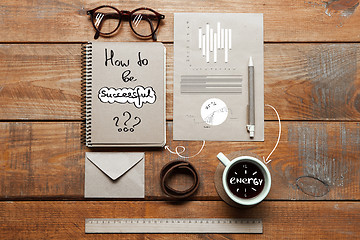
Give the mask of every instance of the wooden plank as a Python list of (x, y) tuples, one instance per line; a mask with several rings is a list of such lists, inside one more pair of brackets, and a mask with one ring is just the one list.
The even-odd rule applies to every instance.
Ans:
[[(68, 201), (45, 201), (23, 202), (0, 202), (0, 235), (2, 239), (48, 239), (52, 238), (59, 239), (117, 239), (121, 238), (128, 239), (201, 239), (207, 238), (212, 239), (236, 239), (240, 237), (246, 239), (254, 238), (259, 239), (278, 239), (286, 237), (294, 239), (346, 239), (357, 238), (360, 233), (360, 202), (310, 202), (266, 201), (253, 208), (247, 209), (235, 209), (220, 201), (191, 201), (180, 204), (173, 204), (169, 202), (159, 202), (85, 201), (72, 202)], [(203, 217), (212, 218), (261, 218), (263, 222), (263, 234), (204, 234), (121, 234), (85, 234), (85, 218), (122, 218), (120, 217), (137, 218), (199, 218)]]
[(81, 44), (53, 45), (46, 44), (26, 45), (20, 44), (12, 45), (5, 44), (0, 46), (0, 71), (1, 75), (0, 86), (0, 98), (1, 106), (0, 111), (1, 119), (80, 119), (81, 115), (81, 90), (80, 86), (81, 72)]
[[(0, 128), (0, 199), (6, 200), (17, 199), (56, 199), (83, 199), (84, 189), (84, 152), (89, 151), (146, 151), (146, 185), (145, 194), (147, 200), (160, 200), (167, 199), (160, 187), (159, 173), (163, 165), (172, 160), (181, 159), (166, 150), (153, 148), (103, 149), (89, 149), (80, 144), (80, 123), (34, 122), (2, 122)], [(359, 123), (301, 122), (283, 122), (282, 136), (277, 150), (271, 157), (272, 161), (268, 166), (272, 176), (272, 186), (268, 199), (277, 200), (360, 200), (360, 177), (359, 172), (360, 164), (358, 160), (360, 139), (360, 128)], [(217, 153), (222, 152), (230, 157), (234, 157), (247, 153), (256, 154), (260, 159), (267, 156), (275, 144), (278, 133), (277, 121), (265, 122), (265, 142), (207, 142), (202, 152), (194, 158), (189, 159), (199, 171), (200, 187), (192, 199), (203, 200), (219, 200), (214, 184), (214, 175), (219, 162), (216, 157)], [(168, 122), (167, 129), (168, 147), (174, 152), (176, 146), (183, 145), (186, 149), (183, 156), (192, 156), (199, 151), (202, 142), (172, 141), (172, 124)], [(189, 179), (182, 178), (174, 182), (179, 189), (187, 187), (190, 183)]]
[[(360, 120), (360, 74), (357, 70), (360, 65), (360, 57), (359, 44), (265, 44), (265, 103), (273, 105), (278, 110), (282, 120)], [(80, 88), (81, 48), (80, 44), (1, 44), (0, 49), (0, 74), (0, 119), (5, 120), (33, 119), (46, 120), (80, 120), (80, 111), (81, 90)], [(164, 44), (167, 48), (167, 119), (171, 121), (173, 113), (173, 44)], [(271, 109), (265, 107), (265, 119), (271, 120), (275, 119)]]
[[(168, 42), (173, 40), (173, 12), (237, 12), (264, 13), (264, 38), (266, 42), (307, 42), (311, 41), (330, 42), (348, 41), (352, 42), (360, 40), (358, 32), (360, 25), (360, 14), (358, 8), (359, 0), (348, 1), (344, 0), (330, 1), (322, 1), (318, 0), (306, 1), (288, 0), (266, 1), (266, 0), (251, 2), (244, 0), (210, 1), (189, 1), (177, 0), (165, 2), (157, 0), (145, 5), (167, 16), (158, 32), (158, 40)], [(93, 39), (94, 31), (86, 11), (102, 4), (97, 1), (69, 0), (47, 1), (48, 0), (23, 1), (3, 0), (0, 6), (0, 21), (2, 25), (0, 32), (0, 42), (66, 42), (85, 41)], [(133, 41), (139, 40), (131, 33), (127, 23), (122, 23), (122, 29), (112, 38), (101, 38), (101, 41)], [(105, 3), (122, 9), (129, 10), (144, 6), (137, 1), (133, 0), (120, 3), (118, 1), (112, 0)]]
[[(265, 45), (265, 70), (264, 74), (265, 80), (265, 104), (270, 104), (277, 108), (282, 118), (288, 120), (357, 120), (360, 116), (360, 76), (357, 70), (360, 65), (359, 56), (360, 53), (358, 44), (278, 44), (273, 45)], [(268, 119), (268, 114), (271, 109), (266, 107), (266, 118)]]

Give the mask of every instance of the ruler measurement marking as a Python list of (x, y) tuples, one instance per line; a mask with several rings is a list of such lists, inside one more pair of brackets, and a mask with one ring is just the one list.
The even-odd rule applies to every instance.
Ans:
[(125, 218), (119, 219), (85, 219), (85, 233), (263, 233), (262, 220), (260, 219), (228, 219), (220, 218), (198, 219), (156, 218), (129, 219)]

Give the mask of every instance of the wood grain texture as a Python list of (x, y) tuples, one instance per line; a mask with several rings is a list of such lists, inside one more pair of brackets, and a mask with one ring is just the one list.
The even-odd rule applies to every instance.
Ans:
[[(278, 111), (283, 120), (360, 120), (360, 73), (356, 69), (360, 65), (359, 44), (265, 44), (265, 103), (273, 105)], [(36, 120), (80, 120), (81, 110), (80, 106), (81, 94), (80, 80), (81, 58), (81, 44), (1, 44), (0, 50), (0, 77), (0, 120), (19, 120), (23, 119)], [(173, 114), (173, 44), (165, 44), (167, 51), (167, 119), (171, 121)], [(265, 108), (265, 119), (270, 120), (275, 119), (271, 108)]]
[[(144, 3), (133, 0), (120, 3), (114, 0), (110, 0), (105, 3), (93, 0), (89, 1), (79, 0), (30, 0), (22, 1), (4, 0), (0, 5), (0, 21), (2, 25), (0, 32), (0, 42), (74, 42), (79, 41), (84, 42), (93, 38), (94, 32), (88, 17), (85, 11), (104, 4), (109, 4), (125, 10), (130, 10), (144, 6), (150, 7), (167, 16), (157, 34), (159, 41), (173, 42), (173, 12), (235, 12), (264, 13), (264, 41), (269, 42), (307, 42), (311, 41), (330, 42), (348, 41), (352, 42), (360, 40), (360, 36), (357, 31), (360, 26), (360, 14), (358, 8), (359, 0), (353, 0), (346, 4), (341, 1), (326, 1), (314, 0), (308, 1), (284, 0), (268, 1), (264, 0), (253, 2), (242, 0), (214, 1), (210, 0), (200, 1), (193, 1), (173, 0), (164, 2), (160, 1), (153, 1)], [(123, 23), (122, 27), (114, 37), (100, 39), (104, 41), (138, 41), (131, 32), (127, 23)]]
[(69, 119), (80, 119), (81, 113), (81, 81), (81, 44), (53, 45), (46, 44), (26, 45), (18, 44), (14, 45), (8, 44), (0, 45), (0, 57), (2, 60), (0, 63), (0, 98), (1, 106), (0, 111), (1, 119), (56, 119), (60, 120)]
[[(235, 209), (220, 201), (185, 202), (181, 203), (163, 202), (155, 202), (83, 201), (75, 202), (63, 201), (23, 202), (0, 202), (0, 235), (2, 239), (115, 239), (238, 239), (280, 239), (284, 237), (295, 239), (356, 239), (360, 233), (360, 203), (350, 202), (278, 202), (266, 201), (251, 209)], [(136, 234), (85, 234), (85, 218), (261, 218), (263, 222), (263, 234)]]
[[(275, 200), (360, 200), (360, 164), (358, 160), (360, 139), (360, 128), (359, 123), (299, 122), (283, 122), (282, 137), (278, 148), (271, 157), (272, 161), (268, 166), (272, 176), (272, 186), (268, 199)], [(119, 149), (106, 149), (102, 148), (88, 149), (80, 143), (80, 123), (34, 122), (23, 123), (13, 122), (0, 124), (0, 199), (6, 200), (17, 199), (83, 199), (84, 189), (84, 156), (86, 151), (119, 151)], [(276, 142), (278, 131), (277, 122), (265, 122), (265, 142), (207, 142), (201, 154), (194, 158), (189, 159), (198, 170), (200, 179), (200, 186), (197, 192), (192, 198), (198, 200), (219, 200), (214, 184), (214, 173), (219, 162), (216, 157), (217, 153), (222, 152), (227, 155), (237, 156), (235, 152), (246, 151), (255, 154), (260, 158), (269, 154)], [(145, 177), (146, 181), (145, 195), (147, 200), (163, 200), (168, 198), (161, 192), (159, 174), (162, 166), (169, 161), (180, 158), (163, 149), (159, 149), (131, 148), (120, 151), (146, 151)], [(173, 150), (177, 145), (183, 145), (187, 149), (184, 156), (192, 156), (200, 149), (202, 142), (174, 141), (170, 140), (167, 145)], [(189, 183), (186, 178), (177, 182), (179, 189), (187, 187)], [(168, 123), (167, 130), (168, 134), (167, 139), (172, 139), (172, 124)]]
[[(288, 120), (313, 120), (317, 119), (326, 120), (358, 120), (360, 116), (360, 77), (358, 67), (360, 67), (359, 48), (359, 44), (278, 44), (274, 45), (270, 44), (265, 46), (265, 56), (264, 60), (265, 66), (265, 103), (270, 104), (277, 108), (282, 118)], [(266, 107), (266, 113), (273, 110)]]
[[(275, 0), (271, 1), (223, 0), (118, 1), (72, 0), (2, 0), (0, 6), (0, 239), (12, 239), (204, 239), (355, 239), (360, 237), (360, 162), (358, 158), (360, 149), (360, 74), (357, 69), (359, 65), (360, 19), (359, 0)], [(172, 202), (160, 190), (159, 173), (162, 166), (170, 160), (181, 159), (162, 148), (125, 148), (120, 151), (146, 151), (145, 199), (132, 199), (128, 201), (101, 199), (84, 199), (84, 156), (86, 151), (119, 151), (119, 149), (90, 149), (81, 144), (81, 91), (80, 87), (81, 43), (93, 40), (94, 32), (85, 10), (107, 3), (127, 11), (144, 5), (167, 15), (158, 32), (158, 40), (164, 43), (167, 49), (167, 130), (168, 145), (173, 151), (178, 144), (187, 147), (184, 155), (191, 156), (201, 148), (201, 142), (172, 141), (173, 91), (173, 32), (174, 12), (255, 12), (264, 14), (265, 103), (275, 106), (283, 120), (281, 141), (268, 166), (272, 176), (272, 187), (269, 195), (263, 203), (251, 209), (235, 209), (220, 201), (214, 186), (214, 173), (219, 163), (215, 155), (221, 151), (230, 158), (246, 152), (262, 157), (270, 153), (276, 141), (278, 128), (275, 115), (269, 107), (265, 109), (265, 142), (207, 142), (201, 154), (191, 160), (200, 174), (200, 187), (190, 201)], [(84, 233), (85, 218), (135, 217), (169, 217), (212, 218), (216, 217), (263, 218), (264, 235), (170, 234), (97, 235)], [(121, 28), (112, 38), (101, 38), (97, 41), (139, 41), (130, 30), (128, 23), (123, 23)], [(189, 185), (189, 179), (185, 177), (171, 179), (180, 189)]]

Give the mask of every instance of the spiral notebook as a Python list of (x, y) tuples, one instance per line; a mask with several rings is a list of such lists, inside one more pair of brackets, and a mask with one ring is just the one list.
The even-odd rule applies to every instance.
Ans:
[(166, 142), (166, 131), (165, 96), (166, 92), (165, 79), (166, 48), (160, 43), (116, 42), (93, 42), (83, 45), (82, 53), (83, 60), (82, 70), (83, 92), (85, 102), (83, 112), (85, 120), (85, 138), (86, 146), (93, 147), (152, 146), (164, 146)]

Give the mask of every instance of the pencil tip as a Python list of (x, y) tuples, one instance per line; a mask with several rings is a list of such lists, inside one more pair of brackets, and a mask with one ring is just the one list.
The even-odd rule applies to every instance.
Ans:
[(250, 56), (249, 61), (249, 66), (254, 66), (252, 56)]

